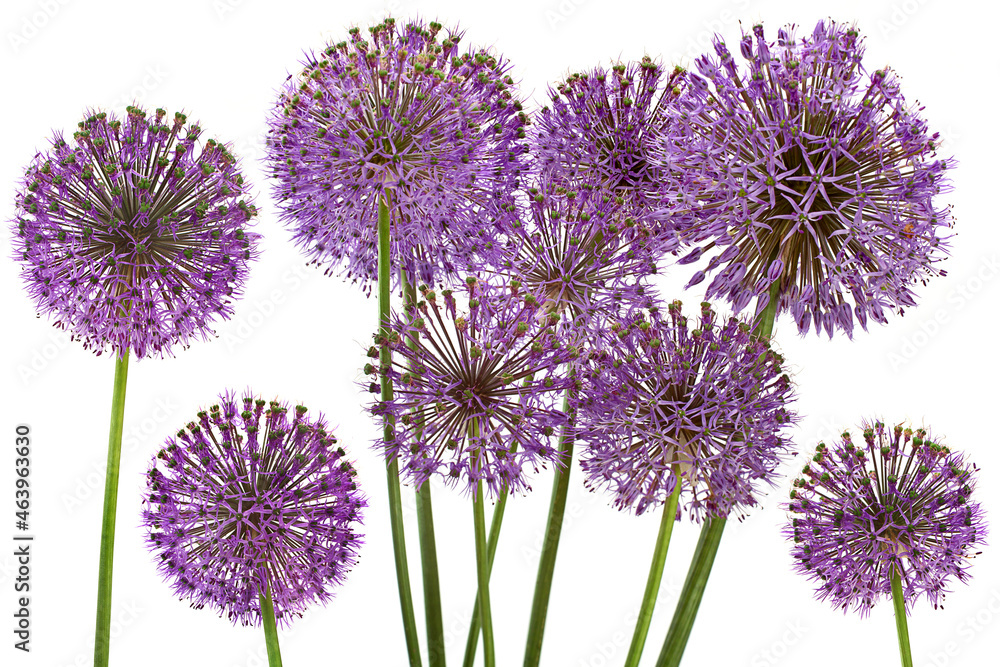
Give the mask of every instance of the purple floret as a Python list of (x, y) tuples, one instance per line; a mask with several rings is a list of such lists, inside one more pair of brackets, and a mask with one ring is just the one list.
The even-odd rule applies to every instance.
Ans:
[(929, 131), (920, 106), (905, 103), (896, 74), (886, 68), (869, 73), (861, 65), (864, 43), (854, 26), (820, 21), (810, 36), (797, 40), (791, 29), (779, 30), (777, 43), (767, 41), (759, 24), (741, 40), (742, 69), (720, 39), (715, 40), (715, 54), (699, 57), (682, 99), (668, 108), (669, 120), (659, 155), (677, 196), (667, 208), (685, 246), (694, 247), (680, 262), (689, 264), (711, 255), (690, 280), (689, 288), (714, 274), (706, 289), (707, 298), (724, 297), (739, 312), (757, 298), (766, 304), (770, 285), (777, 280), (780, 290), (778, 313), (790, 313), (803, 335), (811, 326), (832, 336), (837, 329), (851, 337), (855, 323), (866, 329), (869, 319), (885, 324), (888, 314), (915, 305), (914, 285), (944, 272), (936, 267), (946, 256), (952, 216), (938, 196), (950, 190), (949, 172), (956, 162), (935, 156), (940, 136)]
[(907, 606), (923, 595), (936, 607), (941, 604), (952, 577), (966, 583), (971, 560), (985, 542), (986, 526), (983, 508), (972, 500), (978, 469), (965, 461), (965, 456), (933, 441), (928, 430), (904, 428), (901, 424), (888, 431), (879, 420), (862, 424), (864, 444), (855, 445), (849, 432), (843, 433), (841, 443), (831, 448), (820, 442), (810, 463), (803, 468), (802, 476), (794, 482), (788, 507), (790, 521), (783, 532), (794, 542), (792, 549), (798, 571), (818, 583), (817, 597), (845, 610), (851, 607), (865, 616), (880, 598), (891, 598), (891, 575), (898, 571)]
[(150, 119), (144, 110), (132, 106), (124, 119), (96, 111), (80, 122), (72, 146), (57, 132), (48, 151), (38, 154), (26, 170), (16, 201), (14, 249), (27, 289), (38, 310), (98, 354), (109, 348), (119, 356), (130, 350), (137, 357), (169, 354), (176, 343), (186, 347), (192, 339), (208, 339), (214, 319), (229, 317), (255, 255), (258, 235), (247, 230), (257, 211), (249, 199), (249, 189), (229, 148), (213, 139), (202, 141), (199, 125), (186, 125), (186, 115), (177, 112), (169, 122), (162, 108)]
[(270, 590), (277, 622), (286, 625), (312, 602), (325, 603), (356, 563), (363, 536), (357, 530), (367, 501), (355, 483), (356, 472), (321, 415), (310, 419), (304, 406), (296, 406), (290, 415), (287, 405), (273, 400), (269, 403), (247, 392), (239, 400), (234, 393), (221, 394), (219, 403), (202, 412), (160, 450), (148, 474), (143, 523), (147, 530), (147, 545), (159, 558), (158, 568), (181, 599), (189, 600), (194, 608), (212, 607), (236, 623), (257, 625), (261, 623), (259, 596)]
[(370, 288), (377, 278), (377, 220), (379, 201), (384, 200), (391, 211), (391, 264), (406, 271), (410, 281), (434, 283), (466, 266), (470, 258), (487, 246), (506, 218), (526, 155), (525, 130), (528, 120), (518, 100), (508, 61), (486, 49), (460, 49), (463, 32), (443, 29), (440, 24), (387, 20), (369, 29), (367, 39), (354, 27), (349, 38), (308, 56), (304, 69), (286, 82), (271, 118), (267, 150), (282, 218), (310, 261)]
[[(556, 405), (559, 398), (572, 382), (562, 368), (579, 354), (574, 346), (562, 343), (557, 333), (558, 315), (545, 312), (539, 299), (515, 286), (495, 286), (471, 277), (466, 282), (461, 305), (450, 289), (439, 294), (423, 287), (415, 311), (394, 318), (387, 341), (393, 352), (390, 373), (395, 395), (391, 401), (375, 403), (374, 413), (391, 418), (397, 427), (394, 439), (376, 442), (387, 459), (398, 458), (401, 472), (419, 486), (437, 473), (449, 485), (463, 485), (473, 493), (480, 479), (492, 495), (528, 490), (527, 471), (548, 463), (559, 464), (553, 437), (568, 418)], [(364, 370), (369, 375), (377, 374), (378, 369), (370, 363)], [(368, 353), (378, 357), (377, 347)]]
[(608, 489), (614, 496), (615, 507), (640, 513), (666, 502), (678, 482), (682, 484), (679, 506), (698, 522), (709, 516), (723, 518), (757, 504), (760, 481), (773, 486), (777, 467), (789, 451), (790, 443), (785, 430), (797, 419), (788, 407), (794, 397), (790, 381), (782, 369), (783, 358), (749, 330), (749, 326), (735, 317), (721, 324), (707, 302), (702, 304), (700, 316), (689, 324), (678, 301), (671, 303), (666, 318), (655, 307), (647, 317), (637, 312), (611, 325), (608, 344), (593, 351), (578, 371), (584, 384), (571, 405), (576, 412), (576, 436), (585, 446), (580, 460), (589, 489)]

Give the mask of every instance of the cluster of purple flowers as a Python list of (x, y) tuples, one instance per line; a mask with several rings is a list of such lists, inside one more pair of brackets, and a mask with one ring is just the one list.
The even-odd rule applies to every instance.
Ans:
[(703, 302), (699, 316), (692, 323), (682, 314), (680, 301), (669, 304), (667, 318), (656, 309), (647, 316), (637, 313), (610, 326), (612, 342), (594, 353), (580, 369), (584, 390), (574, 396), (577, 438), (587, 445), (580, 461), (590, 488), (607, 488), (614, 494), (616, 507), (641, 512), (664, 503), (677, 484), (682, 484), (681, 504), (696, 521), (708, 516), (723, 517), (755, 504), (760, 480), (773, 485), (776, 468), (791, 447), (784, 430), (796, 420), (788, 405), (792, 399), (792, 384), (782, 368), (783, 359), (766, 341), (754, 336), (747, 324), (734, 317), (721, 324), (709, 304)]
[(922, 595), (938, 607), (952, 577), (966, 582), (972, 558), (982, 544), (986, 533), (983, 509), (971, 497), (976, 485), (976, 469), (963, 455), (935, 442), (926, 429), (913, 430), (900, 424), (888, 430), (881, 421), (863, 423), (863, 443), (855, 445), (849, 432), (844, 433), (839, 444), (831, 448), (820, 442), (812, 459), (794, 483), (788, 508), (792, 515), (785, 532), (794, 543), (792, 552), (797, 561), (797, 569), (818, 583), (817, 596), (845, 609), (852, 606), (865, 615), (880, 598), (891, 596), (890, 579), (894, 571), (900, 574), (904, 597), (910, 604)]
[[(516, 283), (494, 286), (470, 276), (458, 301), (453, 290), (443, 290), (440, 295), (425, 287), (413, 309), (396, 316), (387, 335), (376, 340), (377, 345), (389, 345), (393, 351), (391, 367), (365, 366), (365, 373), (374, 376), (387, 373), (394, 383), (395, 399), (374, 404), (374, 413), (393, 419), (398, 431), (393, 440), (377, 442), (387, 458), (401, 460), (401, 469), (418, 487), (436, 473), (450, 484), (464, 484), (472, 491), (481, 480), (494, 496), (527, 488), (524, 470), (557, 460), (557, 450), (549, 443), (568, 417), (556, 408), (559, 396), (572, 382), (561, 368), (579, 355), (574, 346), (562, 343), (557, 333), (558, 315), (545, 312), (543, 301)], [(373, 346), (369, 356), (378, 357), (379, 349)]]
[(528, 119), (514, 93), (509, 63), (485, 49), (461, 49), (462, 32), (446, 30), (438, 23), (386, 21), (370, 28), (367, 40), (358, 28), (351, 28), (349, 40), (329, 45), (320, 53), (310, 54), (302, 72), (288, 79), (272, 116), (267, 156), (274, 172), (281, 215), (293, 231), (294, 240), (312, 261), (369, 286), (377, 277), (377, 218), (380, 202), (388, 206), (392, 220), (391, 261), (414, 281), (432, 282), (463, 268), (469, 259), (489, 246), (508, 215), (526, 156), (525, 129)]
[(157, 455), (147, 477), (146, 509), (142, 512), (149, 548), (160, 557), (158, 568), (179, 596), (198, 608), (210, 605), (242, 625), (261, 623), (260, 598), (269, 591), (278, 623), (287, 623), (311, 602), (329, 600), (332, 586), (340, 583), (356, 562), (362, 536), (356, 530), (367, 502), (355, 483), (356, 471), (322, 416), (310, 420), (305, 407), (298, 404), (290, 413), (288, 406), (277, 401), (268, 402), (248, 392), (240, 398), (229, 392), (171, 439)]
[(257, 210), (248, 198), (248, 187), (229, 148), (215, 140), (201, 141), (202, 129), (196, 124), (188, 126), (185, 114), (177, 113), (170, 120), (161, 108), (151, 117), (139, 107), (129, 107), (124, 120), (103, 112), (88, 114), (80, 124), (72, 145), (56, 133), (50, 151), (38, 154), (26, 171), (16, 201), (14, 249), (29, 293), (39, 311), (53, 316), (57, 324), (98, 354), (110, 347), (119, 356), (130, 350), (138, 357), (169, 353), (172, 346), (209, 336), (213, 319), (230, 315), (256, 252), (257, 235), (247, 229)]

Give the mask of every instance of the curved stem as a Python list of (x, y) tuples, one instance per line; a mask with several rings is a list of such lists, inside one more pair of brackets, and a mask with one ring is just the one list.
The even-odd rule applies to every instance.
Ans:
[[(568, 424), (563, 427), (560, 439), (559, 450), (561, 466), (555, 466), (554, 483), (546, 529), (541, 552), (527, 639), (524, 662), (524, 667), (537, 667), (539, 663), (556, 558), (564, 517), (571, 469), (572, 465), (574, 441)], [(567, 413), (569, 409), (570, 389), (566, 390), (563, 403), (563, 412)]]
[[(677, 667), (680, 663), (696, 617), (719, 546), (726, 523), (726, 518), (715, 517), (705, 521), (670, 627), (657, 663), (657, 667)], [(768, 340), (772, 337), (781, 290), (778, 280), (771, 284), (768, 294), (768, 301), (758, 318), (753, 332), (756, 337)]]
[(913, 663), (912, 659), (906, 614), (905, 599), (903, 595), (901, 579), (898, 569), (894, 569), (891, 579), (892, 593), (898, 639), (902, 667), (912, 667)]
[[(421, 559), (428, 647), (428, 662), (431, 667), (444, 667), (446, 663), (445, 649), (438, 562), (437, 557), (430, 481), (426, 481), (415, 490), (416, 498), (416, 511)], [(403, 302), (404, 312), (409, 313), (416, 305), (416, 287), (409, 279), (406, 271), (401, 269), (400, 272), (403, 289)], [(407, 343), (411, 347), (415, 346), (414, 336), (410, 336)], [(418, 424), (416, 438), (420, 439), (422, 430)]]
[[(473, 505), (478, 588), (478, 604), (482, 626), (482, 630), (485, 667), (495, 667), (495, 652), (489, 591), (489, 568), (487, 554), (484, 505), (482, 480), (478, 478)], [(478, 422), (474, 419), (470, 426), (471, 435), (474, 439), (479, 437)]]
[(115, 529), (120, 461), (129, 355), (129, 350), (125, 349), (116, 360), (113, 389), (102, 526), (99, 563), (97, 613), (96, 617), (94, 667), (107, 667), (109, 661), (110, 643), (110, 630)]
[[(420, 667), (421, 661), (406, 554), (404, 527), (397, 457), (393, 457), (387, 464), (387, 480), (390, 520), (400, 605), (410, 667)], [(387, 202), (383, 199), (379, 201), (378, 220), (378, 328), (380, 336), (386, 337), (391, 305), (390, 218)], [(393, 397), (392, 383), (387, 373), (381, 372), (381, 400), (388, 403)], [(394, 438), (394, 420), (389, 414), (384, 416), (383, 439), (387, 446)], [(380, 345), (380, 364), (382, 371), (392, 366), (388, 344)]]
[(624, 667), (637, 667), (641, 657), (659, 590), (673, 526), (675, 522), (681, 486), (680, 475), (675, 473), (675, 486), (664, 508), (643, 599), (640, 608), (633, 637)]
[(268, 583), (265, 593), (259, 595), (261, 617), (265, 635), (265, 642), (269, 667), (282, 667), (282, 661), (281, 657), (271, 592), (269, 584)]

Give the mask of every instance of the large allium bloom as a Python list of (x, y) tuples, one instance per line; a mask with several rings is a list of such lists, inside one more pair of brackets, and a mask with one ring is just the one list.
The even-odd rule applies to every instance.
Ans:
[(633, 214), (641, 218), (650, 212), (650, 207), (660, 199), (663, 180), (659, 163), (653, 156), (660, 137), (666, 109), (678, 97), (685, 74), (680, 68), (665, 76), (662, 65), (645, 56), (639, 63), (616, 64), (609, 70), (599, 67), (587, 72), (574, 74), (549, 90), (553, 107), (541, 109), (532, 128), (532, 148), (538, 170), (550, 178), (590, 183), (618, 196), (634, 209)]
[[(402, 471), (419, 486), (437, 473), (449, 484), (464, 484), (473, 491), (480, 479), (495, 497), (505, 490), (521, 491), (528, 488), (525, 469), (551, 462), (557, 464), (558, 453), (551, 443), (554, 434), (568, 419), (555, 403), (572, 381), (560, 368), (578, 355), (574, 346), (562, 344), (556, 330), (557, 315), (544, 312), (538, 298), (517, 288), (492, 286), (471, 277), (466, 280), (466, 296), (461, 311), (452, 290), (443, 290), (440, 295), (424, 288), (413, 312), (395, 316), (386, 341), (393, 349), (391, 373), (395, 394), (393, 401), (376, 403), (374, 412), (394, 418), (397, 429), (394, 440), (377, 443), (387, 458), (398, 457)], [(380, 370), (369, 363), (364, 371), (374, 375)]]
[(286, 624), (313, 602), (325, 603), (356, 562), (362, 537), (357, 531), (366, 500), (355, 484), (355, 470), (321, 415), (311, 419), (303, 405), (290, 408), (278, 401), (268, 403), (248, 392), (239, 399), (229, 392), (169, 441), (157, 456), (147, 478), (146, 508), (142, 514), (149, 548), (160, 557), (159, 568), (177, 595), (197, 608), (212, 606), (235, 622), (257, 625), (261, 622), (259, 596), (270, 590), (277, 622)]
[(388, 19), (369, 29), (371, 40), (364, 40), (358, 28), (351, 28), (349, 40), (329, 45), (322, 53), (310, 55), (304, 69), (285, 84), (270, 122), (269, 159), (273, 167), (282, 217), (294, 232), (294, 240), (312, 261), (370, 286), (377, 274), (377, 214), (380, 199), (388, 202), (392, 223), (391, 246), (392, 265), (404, 268), (412, 281), (430, 282), (465, 265), (466, 259), (491, 240), (498, 218), (505, 217), (526, 151), (523, 140), (528, 120), (515, 93), (508, 62), (486, 49), (460, 49), (461, 31), (442, 31), (441, 24), (401, 23)]
[(967, 463), (963, 455), (933, 441), (927, 430), (905, 428), (900, 424), (888, 431), (880, 421), (863, 423), (863, 444), (855, 445), (848, 431), (832, 449), (821, 442), (801, 477), (794, 482), (788, 507), (791, 513), (785, 532), (792, 541), (797, 570), (818, 583), (817, 596), (845, 609), (852, 606), (864, 616), (880, 597), (891, 597), (891, 578), (894, 571), (899, 572), (904, 597), (909, 604), (923, 595), (937, 607), (943, 599), (951, 578), (966, 582), (971, 559), (982, 545), (986, 530), (983, 510), (971, 497), (975, 489), (977, 468)]
[(601, 328), (609, 315), (624, 307), (641, 307), (651, 304), (653, 292), (644, 279), (656, 272), (655, 251), (659, 244), (643, 222), (632, 217), (619, 199), (593, 186), (581, 183), (578, 188), (569, 189), (544, 177), (526, 192), (530, 196), (525, 223), (515, 222), (503, 247), (497, 246), (496, 262), (504, 273), (511, 275), (531, 293), (539, 297), (547, 311), (557, 313), (571, 327)]
[(757, 296), (761, 307), (767, 303), (770, 284), (777, 280), (780, 290), (779, 312), (790, 312), (803, 334), (813, 325), (831, 336), (837, 328), (851, 337), (855, 323), (865, 328), (869, 319), (885, 323), (887, 311), (900, 311), (915, 304), (913, 285), (941, 272), (935, 265), (946, 256), (946, 229), (953, 225), (949, 209), (934, 200), (950, 188), (947, 173), (954, 160), (936, 158), (937, 134), (930, 134), (917, 106), (906, 104), (896, 77), (888, 68), (868, 73), (860, 64), (865, 46), (853, 26), (820, 21), (810, 36), (797, 41), (791, 31), (779, 30), (777, 43), (768, 43), (759, 24), (739, 42), (745, 65), (741, 70), (721, 39), (715, 42), (716, 56), (701, 56), (683, 98), (668, 110), (671, 117), (661, 157), (679, 193), (674, 202), (673, 220), (683, 228), (682, 241), (696, 248), (681, 261), (694, 263), (703, 253), (717, 251), (704, 269), (693, 275), (689, 287), (716, 271), (707, 288), (707, 297), (725, 297), (739, 312)]
[(574, 399), (577, 439), (586, 444), (580, 459), (589, 489), (606, 488), (614, 495), (616, 507), (641, 513), (668, 500), (677, 483), (682, 484), (679, 506), (700, 522), (705, 516), (724, 517), (754, 505), (761, 480), (773, 486), (775, 471), (791, 444), (782, 430), (796, 419), (788, 407), (794, 397), (788, 376), (782, 372), (783, 359), (736, 317), (720, 324), (709, 304), (703, 302), (700, 316), (690, 324), (681, 311), (681, 302), (673, 301), (665, 318), (655, 309), (648, 317), (636, 314), (611, 326), (615, 338), (606, 348), (595, 351), (579, 370), (584, 386)]
[(120, 356), (130, 349), (137, 357), (169, 353), (174, 344), (186, 345), (193, 339), (209, 337), (213, 320), (228, 317), (248, 272), (248, 261), (255, 257), (257, 235), (246, 230), (256, 210), (248, 197), (248, 187), (228, 146), (211, 139), (202, 142), (199, 125), (186, 125), (186, 115), (177, 112), (169, 121), (163, 108), (150, 117), (138, 107), (129, 107), (123, 120), (99, 111), (85, 116), (71, 144), (56, 133), (50, 149), (37, 155), (27, 169), (16, 199), (14, 257), (22, 262), (22, 276), (36, 307), (98, 354), (110, 347)]

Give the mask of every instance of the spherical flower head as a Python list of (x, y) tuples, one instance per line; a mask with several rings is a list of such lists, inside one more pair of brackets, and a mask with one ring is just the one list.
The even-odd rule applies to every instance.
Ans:
[(514, 222), (503, 246), (498, 246), (493, 261), (502, 273), (511, 276), (530, 293), (542, 300), (543, 310), (558, 314), (571, 339), (579, 340), (593, 330), (603, 328), (607, 318), (625, 308), (642, 308), (653, 303), (654, 291), (645, 280), (656, 273), (657, 238), (643, 221), (631, 215), (632, 211), (620, 198), (586, 184), (576, 188), (567, 188), (548, 178), (543, 178), (526, 191), (529, 198), (524, 223)]
[(645, 56), (640, 62), (618, 63), (608, 69), (598, 67), (586, 72), (573, 74), (549, 90), (552, 108), (543, 108), (531, 130), (532, 148), (540, 173), (570, 182), (582, 181), (601, 188), (624, 199), (640, 217), (646, 217), (663, 194), (661, 168), (654, 156), (666, 110), (680, 94), (685, 73), (679, 67), (667, 75), (660, 64)]
[(741, 38), (742, 69), (719, 38), (715, 43), (715, 54), (699, 58), (682, 100), (671, 106), (660, 157), (678, 194), (671, 215), (684, 244), (695, 247), (681, 262), (695, 262), (705, 253), (715, 252), (705, 268), (692, 277), (689, 287), (716, 273), (706, 289), (707, 298), (724, 297), (739, 312), (758, 296), (766, 304), (770, 286), (777, 281), (779, 291), (778, 311), (790, 313), (804, 335), (812, 325), (832, 336), (837, 329), (852, 337), (855, 323), (866, 329), (869, 318), (885, 324), (889, 312), (915, 305), (914, 285), (942, 272), (935, 266), (947, 256), (947, 229), (952, 226), (951, 211), (936, 198), (951, 188), (947, 173), (955, 161), (935, 157), (940, 135), (929, 132), (920, 107), (906, 104), (896, 77), (888, 68), (867, 73), (861, 63), (865, 45), (853, 26), (820, 21), (810, 36), (796, 40), (791, 30), (779, 30), (777, 43), (767, 41), (759, 24)]
[(288, 79), (269, 122), (268, 157), (274, 173), (282, 218), (293, 232), (295, 242), (313, 262), (370, 286), (377, 278), (377, 220), (379, 203), (385, 201), (391, 213), (391, 265), (402, 267), (413, 281), (432, 282), (465, 266), (465, 261), (488, 242), (506, 211), (525, 159), (525, 127), (529, 121), (516, 97), (508, 61), (486, 49), (460, 49), (461, 32), (415, 21), (401, 24), (390, 18), (369, 29), (368, 40), (354, 27), (349, 40), (329, 45), (322, 53), (310, 55), (301, 73)]
[(259, 625), (261, 621), (260, 597), (270, 591), (277, 622), (286, 625), (312, 602), (325, 603), (356, 563), (362, 536), (357, 530), (367, 501), (355, 482), (356, 472), (322, 416), (311, 417), (304, 406), (290, 407), (276, 400), (268, 403), (248, 391), (239, 400), (234, 393), (221, 394), (219, 402), (202, 412), (159, 451), (148, 474), (143, 515), (147, 545), (160, 559), (158, 568), (180, 598), (189, 600), (194, 608), (213, 607), (236, 623)]
[[(394, 399), (377, 403), (373, 411), (396, 424), (395, 438), (377, 442), (387, 459), (398, 458), (401, 472), (419, 486), (437, 473), (449, 485), (463, 484), (473, 493), (481, 480), (495, 498), (502, 493), (528, 490), (526, 469), (559, 460), (553, 437), (568, 419), (555, 403), (572, 382), (562, 367), (579, 355), (576, 348), (562, 342), (556, 332), (557, 315), (545, 312), (538, 298), (514, 286), (494, 286), (470, 276), (466, 281), (462, 310), (452, 290), (437, 293), (424, 287), (413, 311), (396, 316), (386, 337), (377, 337), (376, 344), (392, 346), (392, 368), (380, 369), (368, 363), (365, 374), (387, 373), (393, 382)], [(378, 349), (373, 347), (368, 355), (378, 358)], [(378, 385), (373, 383), (370, 390), (378, 392)]]
[(682, 314), (680, 301), (671, 303), (666, 318), (656, 309), (648, 316), (635, 315), (610, 327), (614, 338), (600, 349), (595, 349), (579, 370), (584, 385), (570, 406), (576, 411), (576, 436), (585, 446), (580, 459), (589, 489), (607, 488), (614, 496), (615, 507), (640, 513), (664, 503), (680, 483), (679, 507), (699, 522), (707, 516), (724, 518), (755, 504), (761, 481), (773, 485), (776, 469), (791, 445), (783, 430), (797, 419), (788, 407), (793, 398), (789, 377), (782, 370), (783, 358), (749, 330), (749, 326), (735, 317), (721, 324), (709, 304), (703, 302), (700, 314), (692, 323)]
[(87, 114), (70, 144), (57, 132), (50, 149), (37, 155), (27, 169), (16, 198), (16, 216), (13, 222), (15, 258), (22, 263), (21, 273), (35, 306), (98, 355), (110, 347), (120, 357), (130, 350), (137, 357), (169, 354), (173, 345), (210, 337), (212, 321), (232, 315), (232, 303), (240, 294), (250, 260), (255, 259), (258, 235), (247, 230), (257, 212), (249, 197), (249, 189), (229, 148), (213, 139), (202, 141), (199, 125), (188, 125), (182, 112), (168, 120), (166, 111), (158, 108), (152, 117), (139, 107), (129, 106), (124, 120), (100, 111)]
[(846, 610), (851, 606), (865, 616), (881, 597), (891, 598), (891, 577), (898, 572), (907, 606), (923, 595), (937, 607), (942, 601), (951, 577), (967, 582), (970, 560), (984, 543), (986, 528), (982, 507), (973, 500), (977, 470), (963, 455), (933, 441), (928, 430), (904, 428), (901, 424), (889, 430), (879, 420), (862, 424), (864, 444), (855, 445), (849, 432), (843, 433), (840, 443), (832, 448), (820, 442), (813, 457), (794, 483), (787, 506), (790, 521), (783, 532), (794, 542), (792, 550), (797, 570), (818, 583), (816, 596)]

